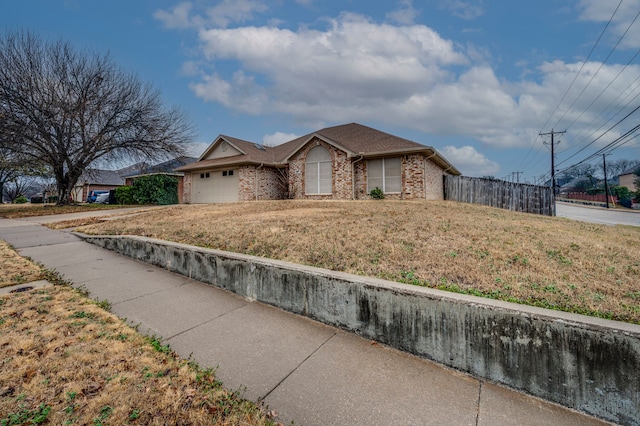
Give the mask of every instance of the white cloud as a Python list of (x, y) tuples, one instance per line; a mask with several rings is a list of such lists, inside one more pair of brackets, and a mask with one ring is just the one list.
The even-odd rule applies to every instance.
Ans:
[[(269, 27), (243, 27), (232, 29), (213, 29), (200, 31), (203, 52), (209, 60), (238, 60), (245, 72), (263, 77), (270, 85), (262, 88), (269, 93), (268, 103), (262, 106), (272, 112), (294, 113), (317, 119), (318, 109), (334, 110), (359, 108), (376, 109), (383, 104), (392, 105), (410, 97), (415, 93), (447, 79), (450, 74), (440, 66), (466, 64), (466, 58), (462, 53), (455, 50), (451, 42), (443, 39), (430, 28), (420, 25), (398, 27), (385, 24), (375, 24), (358, 15), (345, 14), (332, 21), (326, 31), (302, 29), (297, 32)], [(219, 96), (208, 94), (201, 84), (197, 95), (210, 100)], [(227, 105), (242, 111), (241, 103), (232, 102)], [(230, 96), (239, 100), (241, 93), (230, 92)]]
[(447, 146), (442, 149), (442, 154), (466, 176), (488, 176), (495, 175), (501, 170), (498, 164), (488, 159), (474, 148), (470, 146), (465, 146), (458, 148), (451, 146)]
[[(617, 42), (620, 37), (629, 29), (619, 47), (625, 48), (636, 48), (640, 47), (640, 22), (637, 21), (630, 27), (637, 14), (640, 9), (640, 0), (624, 0), (613, 18), (607, 36), (611, 45)], [(580, 0), (578, 7), (580, 11), (579, 19), (587, 21), (607, 23), (616, 9), (618, 2), (614, 1), (590, 0)]]
[(475, 19), (484, 14), (485, 10), (484, 5), (482, 0), (467, 1), (457, 0), (440, 0), (440, 7), (450, 11), (452, 15), (465, 20), (470, 20)]
[(244, 22), (252, 20), (254, 18), (254, 14), (267, 12), (268, 8), (262, 1), (256, 0), (224, 0), (213, 7), (209, 8), (206, 12), (210, 22), (220, 27), (226, 27), (231, 23)]
[(262, 140), (263, 144), (271, 147), (275, 146), (291, 141), (300, 136), (289, 133), (277, 132), (272, 134), (264, 136)]
[(192, 8), (192, 4), (188, 2), (181, 2), (169, 12), (162, 10), (158, 10), (154, 12), (153, 16), (162, 22), (166, 28), (175, 29), (183, 29), (192, 27), (194, 23), (191, 20), (189, 16)]
[(404, 25), (411, 25), (415, 22), (415, 18), (419, 15), (418, 11), (414, 8), (412, 0), (399, 0), (399, 6), (397, 10), (387, 13), (387, 19), (393, 22)]
[(153, 16), (162, 22), (166, 28), (176, 29), (197, 28), (203, 28), (209, 25), (222, 28), (226, 28), (230, 23), (241, 23), (253, 20), (256, 14), (263, 13), (268, 10), (268, 6), (261, 0), (223, 0), (214, 6), (206, 8), (199, 13), (195, 13), (193, 4), (189, 2), (182, 2), (169, 11), (161, 10), (157, 10)]
[(236, 71), (230, 83), (215, 74), (203, 77), (204, 82), (198, 83), (194, 83), (190, 85), (195, 94), (207, 101), (212, 101), (220, 103), (231, 109), (235, 109), (252, 114), (256, 114), (263, 112), (268, 102), (266, 95), (262, 89), (256, 85), (252, 77), (247, 75), (242, 71)]
[[(588, 63), (549, 123), (545, 124), (579, 69), (582, 63), (545, 62), (526, 75), (531, 80), (509, 81), (498, 77), (490, 64), (491, 52), (470, 45), (464, 50), (425, 25), (396, 25), (374, 22), (360, 15), (345, 13), (327, 22), (327, 27), (322, 29), (244, 26), (233, 28), (199, 28), (200, 52), (202, 57), (183, 66), (185, 74), (199, 77), (190, 86), (194, 93), (203, 100), (218, 103), (237, 112), (259, 115), (279, 114), (293, 117), (298, 122), (311, 126), (318, 123), (377, 122), (436, 135), (453, 135), (473, 138), (495, 148), (529, 147), (541, 131), (570, 127), (565, 147), (590, 136), (598, 126), (605, 126), (607, 118), (603, 119), (595, 113), (610, 110), (625, 114), (631, 109), (626, 104), (640, 92), (640, 84), (631, 85), (640, 74), (640, 66), (629, 66), (615, 82), (610, 83), (623, 68), (619, 65), (606, 65), (594, 76), (601, 63)], [(574, 102), (577, 95), (588, 84), (583, 97)], [(204, 69), (216, 69), (212, 74)], [(609, 90), (599, 95), (610, 84)]]

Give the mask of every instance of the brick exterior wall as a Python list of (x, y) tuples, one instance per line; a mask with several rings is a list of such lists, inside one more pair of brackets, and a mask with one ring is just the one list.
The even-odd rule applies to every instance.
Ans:
[(446, 174), (443, 170), (430, 160), (426, 160), (425, 172), (426, 192), (425, 199), (430, 200), (444, 200), (444, 175)]
[(192, 178), (193, 173), (186, 172), (183, 179), (183, 197), (181, 202), (188, 204), (192, 203), (191, 202), (191, 198)]
[[(443, 189), (443, 170), (429, 160), (421, 153), (402, 156), (402, 191), (398, 194), (384, 194), (387, 199), (419, 199), (440, 200), (444, 198)], [(355, 163), (355, 175), (356, 179), (355, 190), (355, 199), (370, 199), (369, 195), (367, 191), (367, 161), (363, 160)]]
[(286, 189), (279, 171), (275, 168), (268, 167), (244, 166), (239, 169), (239, 201), (264, 200), (273, 200), (284, 199), (286, 194)]
[(402, 163), (402, 182), (403, 186), (401, 195), (403, 199), (424, 199), (425, 197), (424, 173), (425, 167), (425, 159), (424, 154), (420, 153), (403, 156)]
[[(269, 167), (244, 166), (239, 168), (239, 201), (286, 199), (314, 199), (318, 200), (329, 199), (348, 200), (355, 196), (356, 199), (370, 199), (367, 189), (367, 160), (347, 159), (347, 154), (317, 138), (315, 138), (289, 159), (288, 172), (288, 188), (284, 187), (282, 177), (277, 169)], [(402, 156), (402, 191), (398, 194), (385, 194), (388, 199), (415, 199), (442, 200), (444, 196), (443, 176), (445, 172), (421, 153)], [(332, 163), (332, 195), (305, 195), (305, 160), (309, 150), (319, 145), (324, 147), (331, 153)], [(192, 173), (185, 173), (183, 184), (183, 196), (181, 202), (191, 203)], [(355, 169), (355, 186), (352, 186), (352, 173)], [(256, 196), (256, 173), (258, 178)]]
[(367, 163), (365, 159), (357, 159), (353, 161), (356, 163), (352, 166), (355, 170), (355, 188), (354, 195), (356, 199), (368, 199), (370, 198), (367, 191), (366, 167)]
[[(339, 199), (344, 200), (352, 198), (352, 175), (351, 162), (347, 157), (346, 153), (315, 137), (305, 146), (291, 157), (289, 161), (289, 184), (290, 198), (297, 199)], [(332, 160), (332, 195), (307, 195), (305, 192), (305, 162), (307, 154), (310, 150), (319, 145), (325, 147), (330, 153)]]

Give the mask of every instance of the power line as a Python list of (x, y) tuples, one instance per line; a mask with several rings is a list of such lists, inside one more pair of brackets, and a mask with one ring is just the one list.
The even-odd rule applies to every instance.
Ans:
[(567, 127), (571, 127), (579, 118), (581, 118), (583, 114), (589, 110), (593, 105), (609, 88), (627, 68), (640, 53), (640, 48), (634, 55), (623, 67), (618, 73), (607, 85), (592, 101)]
[(596, 142), (605, 135), (625, 120), (634, 113), (640, 109), (640, 105), (635, 108), (628, 114), (616, 123), (593, 140), (588, 144), (575, 153), (570, 156), (561, 162), (559, 165), (565, 163), (570, 159), (574, 157), (583, 151)]
[(640, 130), (640, 124), (639, 124), (616, 139), (594, 153), (587, 157), (581, 161), (559, 171), (559, 173), (565, 172), (582, 164), (589, 162), (603, 153), (608, 151), (609, 153), (632, 140), (633, 139), (639, 137), (640, 133), (632, 135)]
[(556, 126), (560, 123), (582, 95), (602, 69), (624, 38), (632, 26), (640, 15), (640, 10), (634, 18), (625, 31), (608, 54), (606, 58), (601, 63), (596, 72), (592, 75), (590, 79), (578, 95), (564, 113), (561, 118), (557, 121)]
[[(579, 139), (587, 130), (586, 126), (579, 133), (574, 136), (574, 140), (580, 140), (574, 144), (576, 147), (594, 135), (597, 131), (601, 129), (615, 117), (628, 108), (630, 104), (636, 100), (640, 95), (640, 74), (638, 74), (634, 81), (627, 86), (623, 92), (627, 94), (622, 98), (619, 96), (611, 101), (603, 110), (608, 111), (616, 100), (620, 99), (621, 101), (616, 107), (620, 110), (612, 114), (606, 114), (610, 117), (605, 116), (602, 118), (597, 126), (589, 135)], [(633, 96), (626, 104), (622, 105), (622, 102), (626, 99)], [(569, 149), (559, 152), (560, 153), (565, 152)]]
[[(539, 134), (545, 128), (564, 100), (588, 61), (595, 50), (613, 19), (617, 13), (620, 7), (624, 0), (620, 0), (614, 11), (592, 47), (589, 53), (583, 62), (580, 68), (574, 77), (572, 81), (566, 90), (558, 103), (543, 125), (541, 127)], [(530, 145), (526, 155), (523, 158), (521, 165), (525, 164), (535, 144), (535, 138)]]

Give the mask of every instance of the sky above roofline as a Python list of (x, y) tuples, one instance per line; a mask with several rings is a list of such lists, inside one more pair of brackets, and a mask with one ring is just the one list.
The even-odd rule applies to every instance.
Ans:
[[(220, 134), (272, 146), (329, 126), (357, 122), (437, 149), (466, 176), (488, 175), (534, 182), (548, 175), (550, 167), (549, 137), (538, 136), (553, 130), (567, 130), (557, 137), (557, 164), (560, 171), (612, 143), (637, 123), (640, 71), (636, 56), (640, 48), (640, 23), (634, 20), (640, 11), (640, 0), (494, 0), (401, 0), (396, 2), (293, 0), (139, 1), (34, 0), (5, 2), (0, 20), (3, 31), (29, 30), (47, 40), (66, 39), (79, 49), (110, 53), (116, 63), (161, 90), (166, 103), (180, 107), (193, 120), (199, 138), (190, 151), (196, 158)], [(637, 137), (612, 145), (610, 161), (623, 158), (640, 159)]]

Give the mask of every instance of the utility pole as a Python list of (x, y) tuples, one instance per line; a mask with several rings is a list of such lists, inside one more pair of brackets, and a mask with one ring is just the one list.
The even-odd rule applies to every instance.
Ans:
[(552, 129), (552, 131), (547, 133), (540, 133), (539, 136), (545, 136), (550, 135), (551, 137), (550, 146), (551, 144), (551, 180), (553, 200), (554, 210), (553, 214), (555, 217), (555, 209), (556, 189), (557, 187), (555, 177), (555, 157), (554, 148), (555, 144), (554, 137), (557, 134), (562, 134), (566, 132), (566, 130), (557, 132)]
[(515, 171), (513, 172), (512, 173), (512, 182), (513, 180), (513, 176), (516, 176), (517, 182), (518, 183), (520, 183), (520, 175), (524, 173), (520, 171)]
[(605, 193), (606, 207), (608, 210), (609, 206), (609, 194), (607, 177), (606, 162), (606, 156), (610, 154), (604, 154), (603, 152), (603, 163), (604, 179)]

